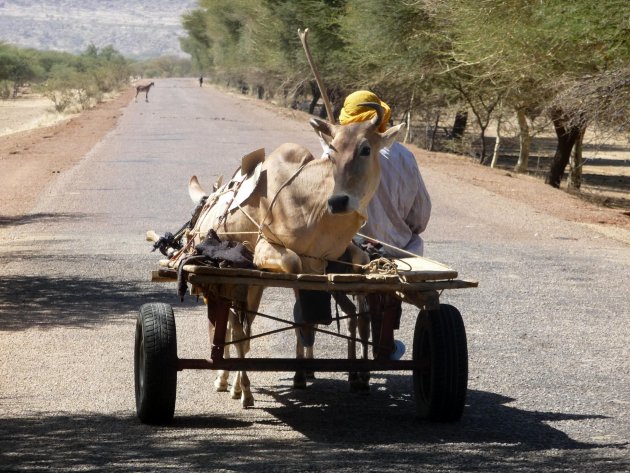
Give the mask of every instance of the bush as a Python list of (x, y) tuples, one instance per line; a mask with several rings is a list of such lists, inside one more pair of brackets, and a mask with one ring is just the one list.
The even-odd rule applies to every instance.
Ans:
[(67, 89), (63, 90), (48, 90), (44, 91), (44, 95), (52, 101), (54, 105), (55, 110), (60, 113), (65, 112), (73, 102), (73, 94), (71, 90)]
[(14, 87), (14, 85), (12, 81), (4, 80), (0, 80), (0, 99), (2, 100), (6, 100), (10, 99), (13, 93)]
[(90, 108), (102, 100), (104, 94), (109, 93), (126, 85), (130, 75), (128, 61), (110, 45), (100, 50), (91, 44), (80, 56), (70, 54), (50, 51), (39, 51), (0, 44), (0, 98), (5, 99), (10, 98), (21, 84), (28, 80), (35, 84), (35, 88), (39, 90), (54, 103), (55, 110), (62, 112), (75, 108), (82, 110)]

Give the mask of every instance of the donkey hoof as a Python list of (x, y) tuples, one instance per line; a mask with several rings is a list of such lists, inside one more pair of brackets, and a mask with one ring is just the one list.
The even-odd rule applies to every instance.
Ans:
[(234, 387), (233, 387), (230, 392), (231, 394), (231, 398), (234, 399), (241, 399), (242, 393), (242, 391), (234, 389)]
[(351, 384), (350, 385), (350, 392), (354, 394), (369, 394), (371, 390), (369, 385), (366, 385), (362, 383), (353, 383)]
[(307, 386), (307, 382), (305, 372), (295, 373), (293, 380), (293, 388), (296, 389), (305, 389)]
[(215, 388), (216, 392), (227, 392), (228, 390), (228, 385), (227, 381), (220, 379), (216, 379), (214, 383)]
[(250, 395), (243, 395), (241, 399), (242, 408), (246, 408), (253, 407), (254, 405), (254, 399), (253, 395), (249, 394)]

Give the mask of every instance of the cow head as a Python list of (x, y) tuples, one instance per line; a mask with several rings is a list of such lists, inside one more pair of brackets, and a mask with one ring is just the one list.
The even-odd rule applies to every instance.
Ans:
[(404, 124), (389, 128), (385, 133), (379, 133), (378, 128), (384, 114), (381, 104), (371, 103), (360, 104), (375, 109), (376, 115), (372, 120), (344, 125), (334, 125), (326, 121), (315, 118), (310, 119), (311, 125), (325, 141), (328, 147), (325, 153), (335, 166), (334, 177), (335, 183), (332, 195), (328, 198), (328, 211), (333, 214), (345, 214), (353, 212), (358, 212), (365, 217), (367, 206), (378, 186), (380, 179), (380, 170), (379, 153), (382, 148), (391, 145)]

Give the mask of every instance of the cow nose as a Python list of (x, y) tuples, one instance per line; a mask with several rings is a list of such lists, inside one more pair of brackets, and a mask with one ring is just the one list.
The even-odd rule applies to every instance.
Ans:
[(334, 195), (328, 199), (328, 205), (329, 209), (332, 214), (345, 212), (347, 209), (349, 201), (349, 195)]

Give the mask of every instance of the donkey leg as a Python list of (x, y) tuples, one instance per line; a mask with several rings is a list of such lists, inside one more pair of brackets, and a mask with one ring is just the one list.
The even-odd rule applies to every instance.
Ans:
[[(370, 334), (370, 318), (367, 312), (367, 307), (359, 310), (360, 314), (358, 317), (358, 327), (359, 337), (361, 341), (362, 355), (362, 359), (366, 360), (369, 359), (369, 343), (368, 345)], [(370, 391), (370, 387), (369, 383), (370, 379), (370, 371), (359, 373), (359, 391), (366, 393)]]
[[(214, 385), (216, 392), (228, 392), (228, 380), (230, 372), (227, 370), (218, 370)], [(226, 333), (225, 341), (228, 342), (232, 340), (232, 311), (230, 310), (228, 321), (228, 325)], [(224, 359), (230, 359), (230, 345), (226, 345), (224, 348)]]
[[(305, 348), (302, 339), (302, 334), (299, 328), (295, 327), (296, 337), (296, 359), (300, 360), (304, 359), (304, 354)], [(306, 377), (306, 373), (303, 371), (296, 371), (293, 378), (293, 389), (305, 389), (307, 384)]]
[[(250, 349), (251, 326), (255, 317), (255, 313), (258, 309), (263, 291), (263, 287), (254, 286), (249, 288), (247, 295), (246, 308), (244, 315), (242, 315), (240, 320), (236, 320), (234, 335), (234, 339), (244, 341), (235, 344), (237, 352), (239, 358), (244, 358)], [(232, 397), (236, 399), (240, 397), (242, 408), (254, 407), (254, 397), (251, 391), (251, 384), (247, 373), (245, 370), (238, 372), (236, 381), (232, 388)], [(235, 313), (235, 319), (237, 318)]]
[[(367, 352), (369, 336), (369, 321), (367, 327), (367, 333), (365, 324), (369, 317), (365, 314), (368, 310), (365, 296), (361, 295), (357, 297), (357, 307), (359, 314), (349, 318), (348, 323), (349, 334), (352, 339), (349, 343), (349, 359), (356, 360), (356, 334), (358, 329), (359, 335), (361, 342), (363, 356), (362, 359), (367, 359)], [(369, 373), (358, 373), (349, 373), (350, 388), (351, 392), (364, 392), (369, 389)], [(369, 263), (369, 255), (352, 242), (347, 248), (352, 263), (356, 265), (364, 265)]]
[[(356, 360), (356, 342), (357, 320), (357, 315), (351, 315), (348, 319), (348, 334), (350, 338), (348, 341), (348, 360)], [(355, 392), (359, 390), (357, 384), (359, 380), (358, 372), (348, 372), (348, 379), (350, 387), (350, 392)]]
[[(314, 357), (314, 345), (310, 345), (312, 346), (306, 347), (306, 351), (305, 355), (306, 359), (313, 359)], [(311, 380), (315, 380), (315, 375), (314, 371), (306, 371), (305, 374), (307, 379)]]

